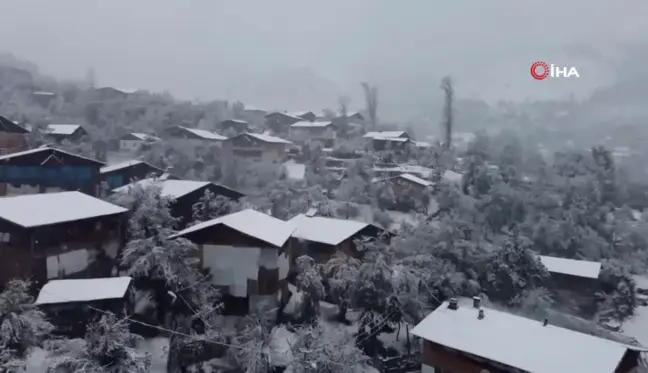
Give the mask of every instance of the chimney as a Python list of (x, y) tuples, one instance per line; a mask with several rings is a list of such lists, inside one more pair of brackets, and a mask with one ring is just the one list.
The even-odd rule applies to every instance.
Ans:
[(479, 296), (475, 296), (474, 298), (473, 296), (473, 307), (476, 309), (480, 309), (480, 305), (481, 299)]
[(543, 324), (543, 326), (547, 326), (548, 324), (548, 320), (549, 319), (545, 318)]
[(457, 310), (458, 308), (458, 302), (456, 298), (450, 298), (448, 308), (452, 310)]
[(479, 309), (478, 315), (478, 319), (480, 320), (484, 318), (485, 314), (484, 316), (484, 312), (483, 309)]

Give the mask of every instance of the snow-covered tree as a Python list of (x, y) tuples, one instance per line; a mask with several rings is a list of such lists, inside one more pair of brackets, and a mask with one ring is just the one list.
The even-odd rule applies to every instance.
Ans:
[(241, 203), (234, 201), (227, 197), (219, 195), (216, 195), (208, 190), (206, 190), (203, 197), (192, 206), (193, 214), (193, 224), (195, 224), (233, 213), (241, 209)]
[(326, 282), (328, 292), (331, 296), (333, 300), (337, 302), (339, 310), (338, 317), (340, 321), (346, 321), (346, 313), (350, 305), (352, 292), (352, 287), (355, 282), (361, 266), (360, 260), (349, 256), (341, 252), (337, 252), (322, 268), (323, 276)]
[(85, 338), (81, 341), (76, 340), (59, 343), (54, 349), (48, 370), (49, 373), (77, 373), (86, 372), (109, 373), (148, 373), (151, 360), (150, 355), (141, 353), (136, 350), (136, 343), (143, 338), (130, 333), (127, 320), (118, 320), (113, 314), (106, 314), (97, 321), (89, 325)]
[(17, 372), (23, 365), (24, 361), (31, 348), (42, 346), (43, 341), (47, 338), (54, 328), (45, 318), (45, 314), (33, 304), (34, 300), (29, 293), (30, 283), (22, 280), (15, 280), (8, 283), (5, 289), (0, 295), (0, 372), (4, 373)]
[(313, 258), (304, 255), (297, 258), (295, 262), (297, 267), (297, 271), (296, 283), (297, 289), (305, 294), (304, 299), (301, 305), (302, 308), (300, 314), (302, 322), (314, 322), (319, 315), (319, 301), (324, 299), (326, 292), (322, 277)]

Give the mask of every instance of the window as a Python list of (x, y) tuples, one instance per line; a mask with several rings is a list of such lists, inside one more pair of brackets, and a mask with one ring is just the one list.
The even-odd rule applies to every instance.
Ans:
[(10, 233), (8, 233), (0, 232), (0, 242), (10, 242), (11, 237)]

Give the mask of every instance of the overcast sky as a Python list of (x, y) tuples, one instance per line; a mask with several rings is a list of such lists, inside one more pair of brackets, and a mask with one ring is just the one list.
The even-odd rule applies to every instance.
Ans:
[[(241, 99), (252, 105), (298, 110), (306, 106), (333, 106), (338, 95), (352, 96), (354, 106), (362, 106), (358, 82), (367, 80), (380, 86), (385, 105), (415, 100), (421, 106), (438, 91), (438, 78), (450, 73), (457, 83), (458, 94), (489, 99), (546, 98), (590, 89), (605, 82), (609, 73), (606, 60), (613, 60), (620, 45), (648, 37), (648, 2), (641, 0), (465, 0), (443, 1), (421, 0), (242, 0), (232, 1), (210, 0), (0, 0), (0, 48), (37, 63), (42, 71), (58, 77), (83, 77), (88, 66), (94, 68), (100, 85), (169, 91), (178, 97), (208, 99)], [(581, 75), (579, 81), (534, 82), (529, 76), (528, 68), (535, 59), (577, 66)]]

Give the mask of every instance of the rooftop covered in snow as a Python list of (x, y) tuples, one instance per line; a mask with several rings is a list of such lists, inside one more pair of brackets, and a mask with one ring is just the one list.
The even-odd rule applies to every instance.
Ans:
[(601, 269), (601, 263), (599, 262), (569, 259), (549, 256), (540, 256), (540, 260), (550, 273), (554, 273), (594, 279), (598, 279)]
[(202, 129), (192, 128), (181, 126), (177, 126), (180, 128), (187, 131), (200, 138), (207, 140), (218, 141), (222, 141), (227, 139), (227, 137)]
[(44, 145), (40, 147), (23, 151), (0, 156), (0, 161), (7, 161), (11, 159), (22, 157), (27, 157), (36, 154), (43, 153), (49, 157), (56, 157), (60, 155), (64, 155), (79, 158), (88, 161), (97, 165), (106, 165), (103, 162), (76, 154), (70, 153), (66, 151)]
[(292, 235), (293, 237), (313, 242), (323, 243), (329, 245), (337, 245), (371, 225), (364, 222), (316, 216), (308, 216), (304, 214), (300, 214), (287, 221), (296, 228)]
[(161, 141), (161, 139), (159, 137), (152, 135), (144, 133), (130, 133), (130, 135), (140, 140), (145, 141)]
[(459, 304), (456, 310), (450, 309), (447, 300), (411, 330), (412, 334), (431, 342), (527, 372), (540, 373), (573, 372), (614, 372), (629, 347), (612, 341), (562, 328), (553, 325), (549, 322), (545, 327), (542, 322), (483, 307), (484, 317), (478, 318), (479, 310), (470, 305)]
[(0, 218), (24, 228), (30, 228), (100, 217), (126, 213), (128, 210), (77, 191), (27, 195), (0, 198)]
[(373, 132), (368, 132), (362, 137), (380, 140), (399, 141), (398, 139), (405, 139), (401, 141), (405, 141), (409, 138), (408, 134), (404, 131), (371, 131)]
[(75, 279), (56, 280), (52, 280), (45, 284), (40, 291), (35, 303), (37, 305), (55, 304), (79, 302), (86, 302), (100, 300), (115, 299), (119, 299), (124, 297), (132, 281), (132, 277), (115, 277), (113, 278)]
[(252, 209), (248, 209), (237, 212), (204, 222), (190, 227), (179, 232), (170, 238), (179, 237), (221, 224), (246, 235), (268, 243), (277, 247), (282, 247), (291, 236), (295, 229), (295, 227), (289, 223)]
[(164, 171), (141, 160), (129, 160), (125, 161), (108, 165), (101, 168), (99, 173), (103, 174), (119, 170), (141, 164), (145, 164), (150, 167), (159, 170), (160, 172)]
[(313, 122), (307, 121), (301, 121), (291, 125), (292, 128), (325, 128), (333, 125), (334, 124), (330, 121), (317, 121)]
[(292, 144), (293, 143), (289, 141), (276, 136), (271, 135), (267, 133), (260, 134), (256, 133), (250, 133), (248, 132), (243, 135), (247, 135), (252, 137), (258, 140), (268, 143), (290, 144)]
[(45, 130), (45, 133), (53, 135), (71, 135), (81, 128), (81, 125), (75, 124), (48, 124)]
[(406, 180), (422, 186), (427, 187), (433, 185), (431, 181), (423, 179), (414, 175), (406, 173), (404, 173), (397, 176), (392, 177), (384, 179), (380, 179), (374, 180), (379, 182), (381, 181), (385, 181), (394, 179), (398, 178)]
[(134, 187), (146, 187), (155, 185), (157, 183), (161, 188), (161, 196), (177, 199), (211, 184), (226, 191), (233, 196), (236, 195), (236, 198), (240, 198), (244, 195), (239, 192), (221, 185), (214, 184), (210, 182), (206, 181), (180, 180), (172, 179), (149, 178), (147, 179), (139, 180), (112, 190), (115, 193), (127, 193)]

